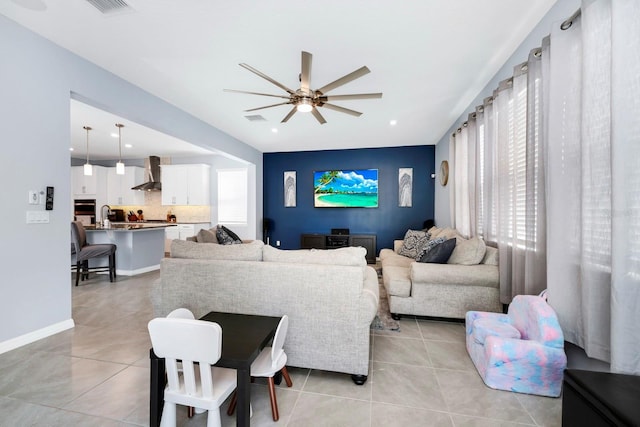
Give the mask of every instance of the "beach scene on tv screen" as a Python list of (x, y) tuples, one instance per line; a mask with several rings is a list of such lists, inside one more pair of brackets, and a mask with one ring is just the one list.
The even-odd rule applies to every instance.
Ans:
[(318, 171), (314, 172), (314, 207), (358, 207), (373, 208), (378, 207), (378, 169), (354, 169), (352, 170), (338, 170)]

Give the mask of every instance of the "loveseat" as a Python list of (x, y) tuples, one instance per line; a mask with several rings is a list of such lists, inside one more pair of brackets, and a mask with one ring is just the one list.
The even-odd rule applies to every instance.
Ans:
[(453, 252), (444, 263), (420, 262), (413, 258), (400, 254), (405, 243), (404, 239), (394, 241), (394, 249), (383, 248), (380, 253), (384, 287), (388, 297), (390, 310), (394, 318), (399, 319), (402, 314), (446, 318), (464, 319), (466, 312), (472, 310), (494, 312), (502, 312), (502, 307), (499, 298), (498, 252), (496, 248), (487, 246), (479, 239), (465, 239), (452, 229), (433, 227), (427, 231), (429, 239), (456, 240)]
[(367, 378), (370, 360), (370, 325), (378, 310), (378, 283), (376, 271), (365, 263), (365, 248), (355, 247), (326, 250), (280, 250), (264, 244), (260, 241), (231, 245), (174, 240), (171, 245), (171, 257), (162, 259), (160, 277), (152, 289), (152, 300), (156, 316), (165, 316), (175, 308), (186, 307), (198, 318), (211, 311), (278, 316), (289, 315), (289, 326), (285, 347), (289, 366), (341, 372), (351, 374), (355, 384), (363, 384)]

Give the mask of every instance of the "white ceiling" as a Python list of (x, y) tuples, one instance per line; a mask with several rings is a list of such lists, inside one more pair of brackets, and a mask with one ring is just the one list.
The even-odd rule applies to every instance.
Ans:
[[(125, 11), (103, 14), (85, 0), (6, 0), (0, 2), (0, 13), (58, 44), (169, 102), (263, 152), (294, 151), (435, 144), (488, 82), (556, 0), (455, 0), (427, 0), (404, 2), (381, 0), (325, 0), (321, 1), (279, 0), (262, 1), (178, 0), (124, 0), (131, 6)], [(309, 113), (298, 113), (285, 124), (279, 123), (290, 110), (288, 104), (245, 114), (243, 110), (278, 103), (278, 98), (223, 92), (225, 88), (284, 95), (285, 91), (237, 65), (244, 62), (285, 85), (297, 90), (302, 49), (313, 54), (311, 88), (318, 88), (366, 64), (371, 73), (332, 91), (330, 95), (356, 93), (383, 92), (382, 99), (333, 102), (338, 105), (362, 112), (360, 118), (321, 108), (327, 123), (321, 126)], [(85, 145), (84, 122), (72, 114), (73, 144)], [(123, 140), (141, 146), (145, 143), (136, 139), (135, 124), (116, 118), (124, 123)], [(250, 114), (261, 114), (266, 121), (250, 122), (244, 117)], [(114, 117), (105, 116), (105, 124), (116, 132)], [(390, 126), (390, 120), (397, 120), (397, 126)], [(87, 114), (87, 107), (76, 106)], [(144, 154), (165, 155), (156, 151)], [(97, 131), (89, 138), (99, 138)]]
[(215, 154), (211, 151), (207, 150), (102, 110), (93, 107), (71, 98), (70, 106), (71, 126), (71, 157), (78, 158), (86, 158), (87, 148), (87, 132), (82, 128), (87, 125), (92, 128), (89, 132), (89, 154), (90, 160), (109, 160), (118, 158), (119, 152), (119, 143), (117, 123), (125, 125), (121, 130), (122, 154), (122, 159), (138, 159), (145, 158), (151, 155), (162, 157), (183, 157)]

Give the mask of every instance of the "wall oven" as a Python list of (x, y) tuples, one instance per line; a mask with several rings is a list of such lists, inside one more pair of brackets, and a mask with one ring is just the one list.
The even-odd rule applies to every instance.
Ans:
[(83, 223), (83, 225), (91, 225), (96, 223), (96, 199), (74, 199), (74, 220), (79, 221)]

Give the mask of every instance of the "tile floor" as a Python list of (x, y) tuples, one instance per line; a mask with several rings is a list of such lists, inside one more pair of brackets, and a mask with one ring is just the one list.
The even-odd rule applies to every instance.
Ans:
[[(400, 332), (374, 331), (372, 337), (371, 372), (365, 386), (355, 386), (348, 375), (329, 372), (290, 368), (294, 386), (288, 389), (283, 382), (277, 392), (281, 426), (365, 426), (369, 427), (412, 426), (559, 426), (561, 422), (561, 400), (494, 390), (485, 387), (465, 351), (463, 324), (403, 318)], [(119, 277), (113, 285), (103, 276), (94, 277), (73, 291), (73, 315), (75, 328), (0, 355), (0, 426), (52, 426), (115, 427), (148, 425), (148, 353), (150, 346), (145, 324), (153, 317), (149, 294), (151, 285), (160, 273), (154, 272), (134, 277)], [(251, 424), (258, 426), (275, 425), (271, 418), (267, 388), (257, 383), (252, 392), (254, 413)], [(179, 410), (178, 426), (206, 426), (206, 414), (187, 419), (185, 410)], [(227, 417), (226, 402), (223, 406), (222, 426), (235, 426), (235, 417)]]

